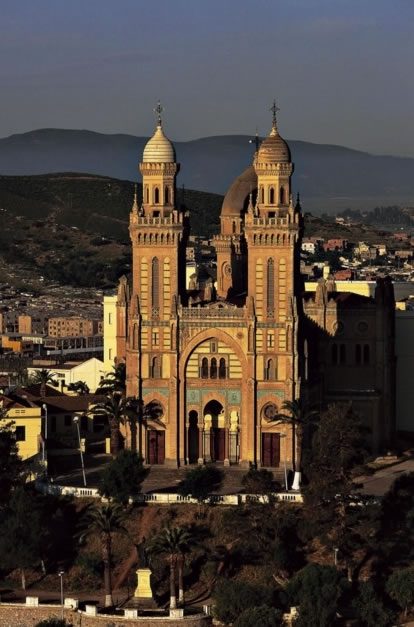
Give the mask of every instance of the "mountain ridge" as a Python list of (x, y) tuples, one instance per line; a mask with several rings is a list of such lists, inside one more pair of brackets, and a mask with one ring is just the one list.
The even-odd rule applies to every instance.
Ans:
[[(379, 205), (414, 204), (414, 158), (389, 155), (377, 155), (334, 144), (320, 144), (298, 140), (288, 140), (295, 165), (293, 189), (300, 192), (305, 209), (317, 212), (334, 212), (348, 208), (369, 209)], [(87, 172), (94, 175), (130, 180), (139, 178), (137, 170), (139, 160), (148, 137), (136, 136), (123, 133), (109, 134), (86, 130), (46, 128), (13, 135), (0, 139), (0, 173), (9, 176), (20, 176), (70, 172)], [(234, 180), (252, 161), (254, 149), (249, 135), (216, 135), (174, 143), (178, 160), (181, 164), (181, 171), (177, 182), (179, 186), (217, 194), (224, 194)]]

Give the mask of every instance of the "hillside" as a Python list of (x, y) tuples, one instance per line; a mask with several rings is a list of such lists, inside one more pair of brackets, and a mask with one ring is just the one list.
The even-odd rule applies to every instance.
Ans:
[[(88, 174), (66, 173), (23, 177), (0, 176), (0, 282), (15, 282), (40, 290), (47, 280), (65, 285), (106, 288), (113, 287), (122, 273), (128, 273), (130, 269), (131, 253), (128, 229), (129, 214), (135, 186), (131, 182)], [(210, 236), (218, 231), (222, 196), (191, 190), (178, 190), (178, 204), (189, 210), (192, 234)], [(307, 214), (305, 220), (305, 236), (317, 235), (324, 238), (341, 237), (355, 242), (361, 240), (371, 242), (386, 241), (390, 235), (368, 225), (344, 226)]]
[[(344, 147), (289, 140), (295, 168), (293, 184), (295, 191), (300, 191), (305, 209), (318, 213), (335, 211), (348, 208), (367, 209), (377, 206), (414, 204), (414, 159), (384, 156), (376, 156)], [(0, 173), (4, 175), (22, 175), (43, 174), (51, 172), (87, 172), (97, 175), (133, 180), (138, 179), (137, 166), (144, 146), (148, 138), (128, 135), (107, 135), (84, 130), (43, 129), (0, 139)], [(182, 165), (177, 185), (223, 195), (233, 180), (252, 160), (253, 148), (247, 135), (210, 137), (184, 142), (175, 142), (177, 158)]]

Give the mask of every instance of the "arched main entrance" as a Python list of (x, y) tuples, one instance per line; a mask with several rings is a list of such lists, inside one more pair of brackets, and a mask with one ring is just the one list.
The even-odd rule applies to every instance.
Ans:
[(204, 409), (204, 418), (205, 430), (207, 437), (209, 433), (210, 455), (211, 461), (218, 462), (224, 462), (226, 455), (226, 434), (224, 410), (223, 406), (217, 400), (211, 400), (206, 405)]
[(144, 417), (147, 430), (147, 439), (146, 443), (147, 459), (147, 464), (154, 465), (164, 464), (165, 458), (165, 428), (162, 420), (164, 413), (164, 408), (156, 399), (147, 404), (144, 409)]

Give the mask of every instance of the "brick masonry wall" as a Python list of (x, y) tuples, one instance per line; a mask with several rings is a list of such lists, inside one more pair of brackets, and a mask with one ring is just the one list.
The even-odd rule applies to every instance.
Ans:
[[(93, 616), (89, 616), (82, 612), (77, 612), (68, 609), (64, 611), (65, 619), (75, 627), (133, 627), (138, 625), (148, 627), (195, 627), (210, 627), (212, 624), (212, 618), (200, 615), (196, 616), (190, 616), (180, 620), (174, 620), (144, 617), (140, 619), (124, 619), (118, 616), (103, 615)], [(28, 606), (17, 604), (6, 604), (0, 603), (0, 623), (1, 627), (34, 627), (38, 622), (51, 617), (61, 618), (61, 607), (54, 605), (40, 605), (36, 607)]]

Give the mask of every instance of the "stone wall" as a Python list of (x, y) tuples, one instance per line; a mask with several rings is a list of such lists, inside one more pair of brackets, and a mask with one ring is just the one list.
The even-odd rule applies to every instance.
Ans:
[[(183, 619), (170, 619), (167, 617), (143, 617), (136, 619), (127, 619), (120, 616), (106, 615), (89, 616), (84, 611), (75, 611), (65, 608), (64, 613), (65, 619), (75, 627), (133, 627), (138, 625), (148, 627), (200, 627), (210, 627), (213, 619), (203, 614), (188, 616)], [(0, 603), (0, 623), (1, 627), (34, 627), (38, 622), (51, 617), (61, 618), (61, 605), (50, 605), (28, 606), (21, 604), (10, 604)]]

